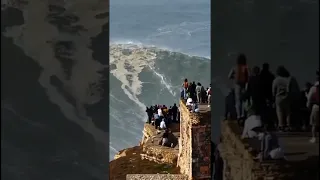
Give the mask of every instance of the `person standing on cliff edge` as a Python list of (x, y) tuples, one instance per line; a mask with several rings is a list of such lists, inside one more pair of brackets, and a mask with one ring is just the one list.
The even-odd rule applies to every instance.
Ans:
[(196, 93), (197, 101), (199, 104), (202, 103), (201, 87), (201, 84), (198, 82), (196, 87), (196, 91), (195, 89)]
[(311, 143), (315, 143), (316, 141), (316, 128), (319, 124), (319, 69), (317, 72), (317, 80), (314, 85), (310, 90), (307, 96), (307, 107), (311, 109), (310, 120), (311, 129), (312, 137), (310, 140)]
[(228, 78), (234, 80), (235, 99), (235, 103), (237, 115), (237, 117), (238, 123), (241, 119), (242, 121), (245, 117), (244, 110), (244, 103), (243, 98), (246, 87), (248, 82), (249, 76), (249, 72), (246, 60), (246, 56), (245, 55), (241, 53), (237, 58), (237, 62), (236, 66), (232, 68), (228, 76)]
[(211, 87), (211, 83), (207, 91), (208, 100), (207, 98), (208, 103), (208, 107), (210, 107), (211, 103), (211, 94), (212, 92)]
[(175, 102), (171, 110), (172, 112), (173, 122), (176, 122), (177, 120), (177, 115), (178, 111), (177, 113), (178, 109), (178, 106), (177, 108), (176, 104)]
[(150, 125), (152, 117), (153, 114), (152, 109), (152, 105), (150, 108), (146, 107), (146, 112), (148, 116), (148, 121), (147, 121)]
[(187, 99), (187, 93), (189, 85), (188, 83), (188, 79), (185, 79), (182, 85), (183, 90), (182, 88), (183, 94), (182, 92), (183, 96), (183, 99)]

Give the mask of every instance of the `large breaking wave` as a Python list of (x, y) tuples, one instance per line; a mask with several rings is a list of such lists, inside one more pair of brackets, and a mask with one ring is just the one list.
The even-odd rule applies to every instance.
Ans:
[(153, 46), (148, 46), (140, 44), (127, 43), (127, 44), (112, 43), (110, 46), (110, 125), (110, 154), (111, 160), (117, 151), (127, 147), (137, 145), (142, 136), (143, 124), (146, 120), (145, 107), (154, 104), (162, 104), (171, 105), (178, 102), (181, 83), (184, 78), (189, 78), (189, 80), (203, 83), (205, 86), (209, 85), (210, 79), (210, 60), (203, 57), (193, 56)]

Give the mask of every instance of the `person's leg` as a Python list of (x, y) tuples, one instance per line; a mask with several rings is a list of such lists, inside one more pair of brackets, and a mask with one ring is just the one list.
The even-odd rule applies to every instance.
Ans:
[(278, 122), (278, 128), (279, 130), (283, 130), (284, 122), (284, 117), (281, 105), (278, 103), (276, 103), (276, 111)]
[(241, 105), (242, 107), (241, 102), (241, 87), (237, 84), (235, 84), (235, 89), (234, 87), (235, 95), (235, 104), (237, 116), (237, 119), (240, 119), (242, 114), (241, 115), (242, 110), (241, 107), (242, 109)]
[(245, 115), (245, 108), (243, 107), (245, 107), (244, 103), (245, 105), (245, 100), (244, 102), (243, 98), (245, 94), (245, 86), (240, 86), (241, 90), (240, 88), (240, 119), (241, 117), (244, 121)]
[(286, 124), (289, 130), (292, 130), (291, 114), (291, 109), (290, 104), (285, 104), (283, 110), (284, 108), (285, 113), (284, 111), (285, 116)]
[(197, 102), (200, 103), (201, 103), (201, 93), (199, 91), (197, 94)]
[(316, 141), (316, 128), (319, 122), (319, 106), (317, 105), (313, 105), (310, 117), (311, 132), (312, 138), (310, 140), (311, 143), (315, 143)]
[(181, 99), (184, 99), (185, 95), (184, 96), (184, 91), (185, 90), (181, 89), (180, 96)]
[(210, 107), (211, 103), (211, 95), (208, 95), (208, 107)]

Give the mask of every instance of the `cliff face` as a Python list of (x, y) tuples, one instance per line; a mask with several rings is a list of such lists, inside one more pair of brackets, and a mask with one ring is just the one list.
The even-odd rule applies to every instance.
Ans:
[(210, 159), (211, 155), (211, 113), (210, 108), (204, 105), (199, 105), (200, 113), (190, 113), (186, 106), (185, 107), (185, 102), (181, 101), (180, 104), (180, 113), (181, 111), (180, 120), (180, 127), (179, 150), (178, 165), (181, 169), (181, 173), (185, 174), (191, 179), (211, 179), (211, 163)]
[[(153, 126), (145, 123), (143, 131), (143, 137), (139, 145), (134, 147), (128, 148), (120, 151), (115, 155), (114, 160), (109, 163), (110, 171), (110, 180), (116, 180), (135, 179), (139, 178), (144, 179), (144, 178), (151, 179), (148, 177), (154, 173), (155, 177), (157, 173), (169, 176), (163, 179), (169, 179), (180, 172), (178, 168), (175, 163), (177, 158), (178, 150), (175, 155), (173, 148), (169, 148), (158, 146), (156, 146), (157, 142), (157, 133)], [(177, 177), (178, 180), (183, 180), (184, 176), (179, 174)], [(132, 175), (126, 178), (127, 174), (140, 174), (138, 175)], [(142, 174), (149, 174), (147, 178)], [(157, 176), (163, 178), (163, 176)]]
[(211, 164), (210, 159), (211, 153), (211, 149), (210, 139), (211, 135), (210, 116), (210, 108), (204, 105), (200, 105), (200, 113), (190, 113), (185, 104), (182, 100), (180, 103), (180, 123), (175, 123), (169, 125), (173, 135), (169, 136), (175, 147), (171, 148), (157, 145), (161, 137), (161, 136), (151, 124), (144, 124), (143, 137), (139, 146), (122, 150), (115, 156), (115, 160), (110, 162), (110, 180), (120, 180), (124, 179), (128, 173), (127, 179), (155, 179), (196, 180), (198, 179), (207, 180), (211, 179), (211, 174), (210, 170)]

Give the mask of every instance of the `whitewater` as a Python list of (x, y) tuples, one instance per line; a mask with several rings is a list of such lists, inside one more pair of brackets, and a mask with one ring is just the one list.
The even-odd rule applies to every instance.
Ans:
[(111, 1), (110, 6), (110, 122), (110, 160), (112, 160), (115, 154), (122, 149), (138, 145), (142, 137), (143, 125), (147, 118), (145, 111), (146, 106), (157, 104), (164, 104), (171, 106), (178, 101), (180, 94), (180, 90), (183, 79), (187, 78), (191, 81), (201, 82), (205, 86), (209, 86), (210, 82), (210, 0), (190, 1), (168, 1), (164, 0), (158, 1), (149, 1), (139, 0), (132, 3), (121, 1)]

